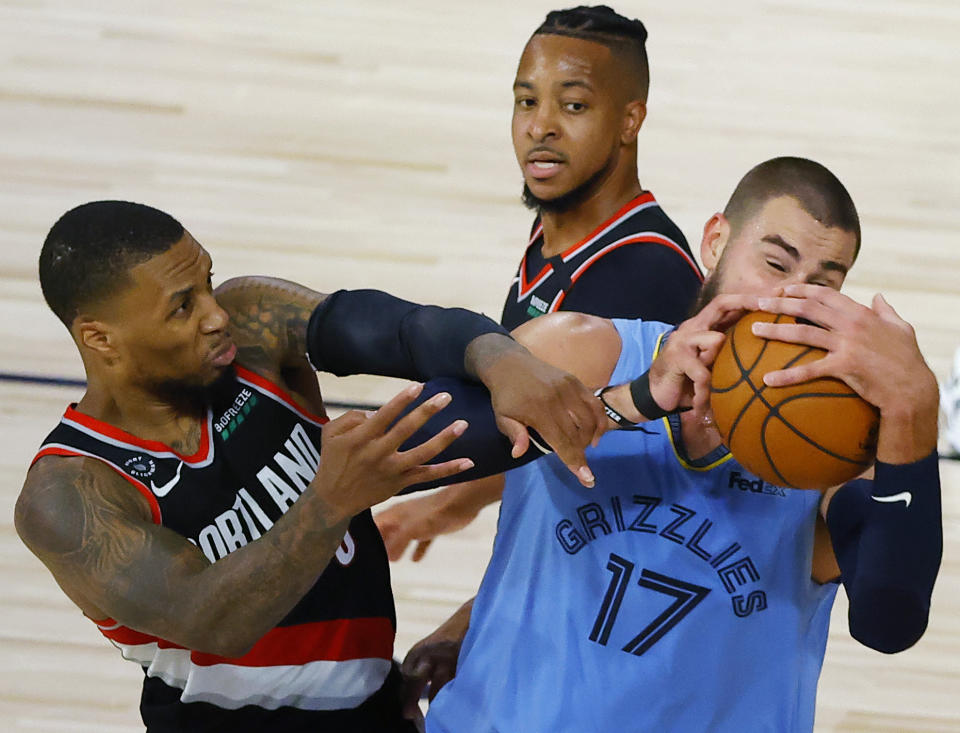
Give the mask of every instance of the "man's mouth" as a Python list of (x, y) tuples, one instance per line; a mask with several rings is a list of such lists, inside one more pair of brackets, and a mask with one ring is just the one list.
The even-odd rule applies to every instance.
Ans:
[(210, 360), (216, 367), (226, 367), (230, 365), (236, 357), (237, 349), (236, 345), (230, 340), (226, 340), (223, 345), (214, 350), (211, 355)]
[(542, 150), (532, 152), (527, 156), (524, 168), (525, 174), (531, 178), (538, 180), (545, 180), (554, 176), (559, 173), (566, 161), (563, 156), (553, 151)]

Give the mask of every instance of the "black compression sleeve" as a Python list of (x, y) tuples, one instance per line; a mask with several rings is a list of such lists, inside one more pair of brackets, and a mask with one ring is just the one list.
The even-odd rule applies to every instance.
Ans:
[(527, 463), (546, 454), (535, 445), (547, 445), (531, 430), (535, 441), (524, 455), (518, 459), (511, 458), (511, 443), (497, 428), (488, 390), (481, 385), (448, 378), (427, 381), (419, 397), (403, 413), (406, 414), (439, 392), (449, 392), (452, 397), (451, 403), (432, 418), (401, 446), (401, 450), (408, 450), (430, 438), (458, 419), (466, 419), (469, 424), (467, 430), (445, 450), (429, 463), (434, 464), (458, 458), (470, 458), (475, 463), (474, 468), (452, 477), (429, 483), (418, 484), (407, 488), (402, 493), (407, 493), (437, 486), (461, 482), (496, 474)]
[(843, 583), (849, 599), (849, 623), (851, 635), (866, 646), (888, 654), (901, 651), (915, 644), (926, 629), (932, 591), (942, 556), (942, 527), (940, 485), (936, 452), (921, 461), (902, 465), (876, 463), (875, 481), (857, 480), (846, 484), (831, 499), (826, 518)]
[(506, 330), (487, 317), (464, 309), (418, 305), (375, 290), (341, 290), (330, 295), (314, 311), (307, 326), (307, 355), (315, 369), (340, 376), (363, 373), (424, 380), (439, 376), (448, 376), (472, 379), (464, 364), (464, 355), (467, 347), (474, 338), (487, 333), (499, 333), (510, 337)]

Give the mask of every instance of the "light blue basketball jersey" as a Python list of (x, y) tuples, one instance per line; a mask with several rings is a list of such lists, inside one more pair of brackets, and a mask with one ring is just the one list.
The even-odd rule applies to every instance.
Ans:
[[(595, 489), (584, 489), (553, 455), (508, 473), (493, 554), (474, 606), (469, 631), (461, 650), (456, 678), (440, 691), (427, 714), (427, 733), (587, 733), (593, 731), (770, 732), (812, 731), (816, 690), (836, 585), (811, 581), (814, 526), (820, 493), (778, 487), (760, 481), (721, 449), (697, 463), (686, 460), (672, 439), (680, 424), (674, 419), (647, 424), (652, 434), (619, 431), (608, 435), (587, 456), (597, 479)], [(624, 346), (611, 383), (624, 382), (646, 371), (667, 325), (615, 320)]]

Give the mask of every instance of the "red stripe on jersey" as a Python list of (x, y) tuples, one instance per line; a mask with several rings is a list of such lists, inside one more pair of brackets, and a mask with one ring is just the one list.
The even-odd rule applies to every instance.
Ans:
[(551, 305), (550, 312), (558, 311), (567, 293), (581, 276), (597, 261), (605, 255), (624, 245), (643, 243), (648, 243), (666, 246), (681, 255), (694, 272), (698, 279), (702, 282), (703, 277), (695, 263), (684, 250), (675, 243), (665, 237), (650, 234), (630, 237), (609, 246), (596, 253), (583, 263), (571, 277), (569, 289), (560, 292)]
[(224, 663), (241, 666), (260, 667), (283, 665), (299, 665), (318, 660), (339, 661), (367, 658), (392, 659), (393, 649), (394, 629), (389, 619), (381, 617), (332, 620), (275, 628), (263, 636), (245, 656), (233, 659), (193, 651), (190, 659), (197, 666), (208, 666)]
[(30, 466), (39, 459), (45, 456), (54, 455), (72, 457), (87, 457), (98, 460), (115, 471), (130, 483), (146, 498), (151, 510), (151, 519), (156, 524), (162, 524), (162, 513), (157, 499), (147, 486), (137, 480), (110, 462), (96, 455), (60, 447), (48, 447), (40, 450), (35, 456)]
[[(561, 257), (565, 259), (574, 252), (587, 245), (613, 223), (624, 216), (632, 210), (642, 205), (656, 202), (655, 198), (651, 192), (645, 192), (626, 204), (597, 227), (588, 235), (561, 253)], [(548, 276), (553, 272), (553, 267), (548, 262), (531, 281), (527, 281), (526, 250), (520, 262), (519, 277), (518, 300), (522, 299), (535, 289)], [(535, 230), (528, 245), (528, 249), (541, 234), (543, 228), (541, 223)]]
[(200, 423), (201, 433), (201, 439), (197, 451), (191, 455), (183, 455), (164, 443), (158, 441), (142, 439), (116, 427), (76, 410), (75, 405), (71, 404), (67, 408), (63, 417), (81, 425), (91, 431), (112, 439), (156, 453), (170, 453), (177, 456), (183, 461), (189, 464), (201, 462), (209, 458), (210, 438), (207, 418), (202, 419)]
[(299, 405), (293, 397), (279, 386), (260, 375), (247, 369), (235, 364), (234, 371), (238, 377), (251, 383), (275, 396), (285, 404), (302, 416), (316, 423), (324, 424), (329, 421), (329, 418), (316, 415)]
[(587, 236), (561, 253), (561, 257), (565, 258), (588, 242), (593, 239), (613, 222), (638, 206), (649, 203), (655, 203), (655, 198), (651, 192), (645, 192), (629, 202), (598, 226)]

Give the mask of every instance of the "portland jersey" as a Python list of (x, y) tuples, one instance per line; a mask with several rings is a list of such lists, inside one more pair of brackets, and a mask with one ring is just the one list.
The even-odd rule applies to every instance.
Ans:
[[(102, 633), (129, 659), (144, 667), (145, 678), (141, 712), (149, 730), (262, 730), (266, 724), (278, 724), (278, 730), (340, 730), (353, 730), (365, 724), (366, 706), (350, 718), (350, 713), (382, 688), (391, 668), (395, 622), (386, 554), (369, 510), (354, 517), (335, 556), (314, 585), (282, 621), (241, 658), (229, 659), (193, 651), (106, 619), (94, 620)], [(314, 476), (320, 460), (321, 419), (301, 409), (281, 387), (237, 365), (214, 386), (201, 428), (200, 448), (192, 455), (182, 455), (161, 443), (143, 440), (68, 407), (58, 426), (47, 436), (35, 460), (45, 456), (87, 456), (101, 460), (126, 479), (150, 504), (153, 521), (181, 534), (214, 562), (262, 536), (295, 502)]]
[[(427, 714), (427, 733), (644, 731), (779, 732), (812, 731), (816, 686), (824, 653), (835, 584), (820, 585), (811, 579), (814, 528), (820, 493), (773, 486), (754, 476), (721, 448), (699, 461), (687, 460), (678, 436), (679, 422), (676, 417), (644, 425), (650, 432), (614, 432), (586, 454), (597, 481), (594, 489), (584, 489), (554, 455), (508, 472), (493, 554), (475, 603), (454, 679), (438, 693)], [(611, 383), (624, 382), (647, 369), (665, 324), (615, 321), (624, 347)]]
[(605, 317), (641, 318), (676, 323), (685, 318), (703, 279), (683, 234), (659, 206), (652, 193), (644, 192), (619, 210), (584, 239), (557, 256), (546, 258), (542, 254), (543, 228), (539, 218), (535, 221), (528, 245), (508, 294), (501, 318), (502, 325), (510, 330), (537, 316), (562, 310), (572, 310)]

